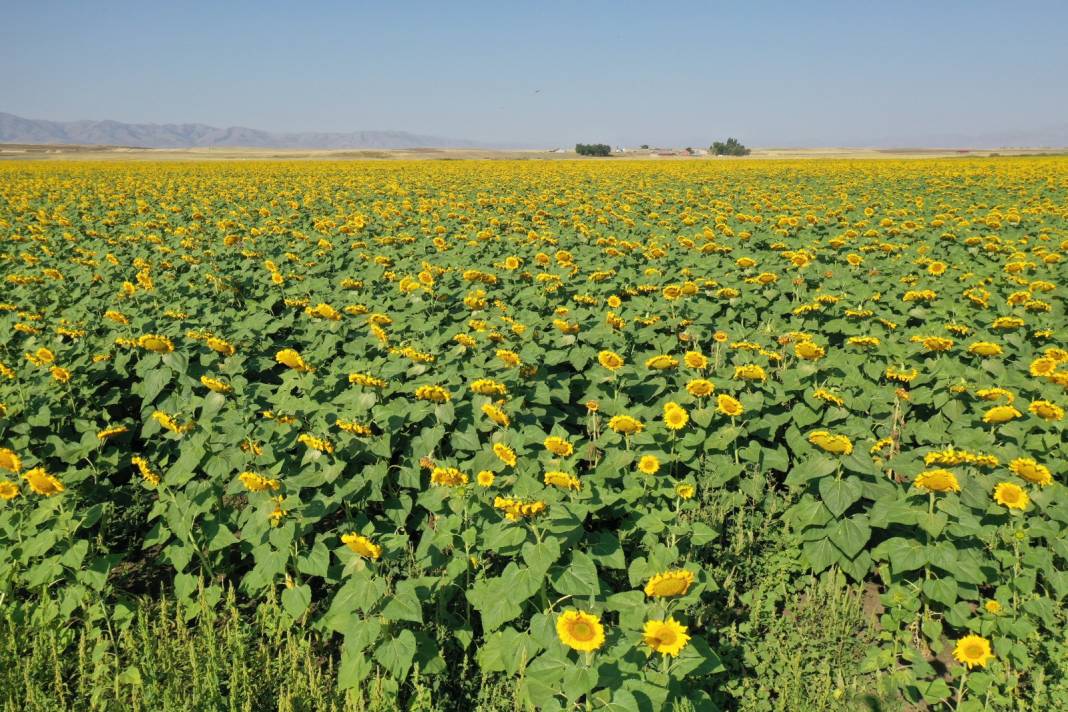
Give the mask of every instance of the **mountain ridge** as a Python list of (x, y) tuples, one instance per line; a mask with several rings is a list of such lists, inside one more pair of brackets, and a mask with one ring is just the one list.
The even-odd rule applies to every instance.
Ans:
[(63, 145), (99, 145), (147, 148), (192, 148), (225, 147), (327, 149), (478, 148), (500, 147), (491, 144), (468, 140), (418, 134), (404, 131), (298, 132), (273, 132), (237, 126), (221, 128), (199, 123), (135, 124), (109, 120), (56, 121), (26, 118), (0, 111), (0, 143)]

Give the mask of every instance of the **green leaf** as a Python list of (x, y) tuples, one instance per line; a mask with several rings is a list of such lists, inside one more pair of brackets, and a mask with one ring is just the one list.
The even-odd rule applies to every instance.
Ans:
[(395, 594), (388, 601), (382, 610), (382, 615), (388, 620), (405, 620), (423, 624), (422, 604), (414, 582), (410, 580), (402, 580), (397, 584)]
[(417, 642), (415, 636), (410, 630), (405, 629), (385, 641), (374, 651), (374, 659), (382, 665), (394, 680), (402, 681), (406, 678), (417, 650)]
[(929, 580), (923, 582), (923, 592), (929, 599), (943, 604), (948, 607), (956, 604), (958, 585), (954, 579), (947, 577)]
[(553, 580), (553, 586), (556, 591), (565, 595), (588, 596), (597, 596), (600, 591), (600, 585), (595, 564), (592, 558), (581, 551), (577, 550), (573, 553), (571, 563)]
[(863, 515), (858, 515), (846, 519), (842, 519), (830, 528), (829, 537), (848, 559), (852, 559), (862, 550), (869, 540), (871, 535), (871, 530), (868, 524), (867, 517)]
[(836, 471), (838, 465), (835, 460), (821, 455), (816, 455), (792, 467), (785, 480), (786, 485), (801, 485), (813, 479), (826, 476)]
[(829, 510), (836, 518), (841, 516), (847, 509), (861, 497), (863, 486), (849, 478), (837, 479), (829, 479), (820, 480), (819, 487), (820, 495)]
[(840, 559), (842, 555), (840, 551), (833, 545), (829, 539), (822, 538), (816, 541), (806, 542), (803, 546), (802, 551), (812, 570), (815, 573), (822, 571)]
[(891, 567), (894, 573), (898, 574), (922, 568), (927, 562), (927, 555), (925, 546), (919, 542), (898, 537), (885, 542), (885, 549), (888, 555)]
[(281, 600), (284, 609), (295, 619), (299, 619), (304, 613), (310, 605), (312, 592), (309, 585), (305, 584), (290, 588), (286, 588), (282, 591)]
[(948, 516), (942, 512), (924, 512), (918, 515), (917, 522), (922, 529), (933, 537), (938, 537), (945, 527), (948, 522)]

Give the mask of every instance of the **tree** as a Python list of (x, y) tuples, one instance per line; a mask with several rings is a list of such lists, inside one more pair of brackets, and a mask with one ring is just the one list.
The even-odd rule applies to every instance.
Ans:
[(744, 156), (750, 154), (750, 149), (743, 145), (736, 139), (732, 137), (725, 142), (715, 141), (709, 149), (715, 155)]
[(649, 149), (649, 145), (647, 144), (643, 144), (639, 147), (644, 150), (648, 150)]
[(580, 144), (575, 145), (575, 152), (580, 155), (591, 156), (609, 156), (611, 153), (611, 147), (606, 144)]

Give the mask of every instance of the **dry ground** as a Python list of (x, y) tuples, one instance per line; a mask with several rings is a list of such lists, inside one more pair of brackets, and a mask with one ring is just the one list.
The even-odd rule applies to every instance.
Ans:
[[(589, 159), (570, 153), (554, 153), (543, 150), (438, 149), (432, 148), (398, 149), (334, 150), (244, 148), (155, 149), (105, 146), (0, 144), (0, 159), (67, 160), (285, 160), (312, 159), (328, 160), (373, 159), (396, 160), (450, 160), (473, 159), (508, 160), (618, 160), (622, 158), (654, 161), (663, 160), (738, 160), (720, 157), (660, 156), (651, 151), (637, 151), (614, 155), (606, 159)], [(1045, 155), (1066, 153), (1068, 149), (1030, 148), (983, 149), (905, 148), (892, 149), (836, 147), (821, 148), (754, 148), (751, 158), (789, 159), (821, 158), (826, 159), (859, 158), (932, 158), (1003, 155)]]

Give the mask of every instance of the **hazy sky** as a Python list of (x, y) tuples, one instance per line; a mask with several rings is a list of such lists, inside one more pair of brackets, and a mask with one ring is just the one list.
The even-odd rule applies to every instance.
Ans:
[(476, 140), (551, 145), (590, 141), (700, 146), (730, 134), (757, 146), (907, 144), (928, 137), (1037, 129), (1068, 124), (1068, 2), (907, 2), (856, 0), (852, 2), (534, 2), (281, 2), (232, 0), (169, 2), (2, 0), (0, 7), (0, 109), (33, 119), (108, 119), (130, 122), (190, 122), (280, 130), (403, 130)]

